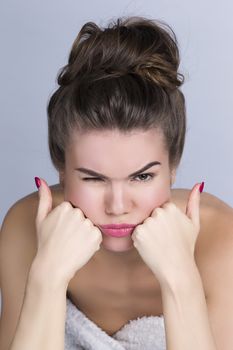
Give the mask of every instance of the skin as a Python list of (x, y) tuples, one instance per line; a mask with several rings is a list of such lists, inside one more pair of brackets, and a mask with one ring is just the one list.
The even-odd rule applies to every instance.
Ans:
[[(209, 321), (207, 304), (200, 274), (195, 263), (193, 254), (195, 243), (199, 229), (199, 190), (197, 185), (192, 191), (187, 210), (197, 225), (192, 225), (190, 220), (173, 205), (164, 206), (171, 198), (171, 186), (174, 182), (176, 171), (169, 166), (169, 156), (165, 146), (163, 134), (160, 129), (152, 129), (147, 131), (136, 131), (125, 134), (115, 130), (100, 132), (83, 133), (73, 132), (70, 143), (66, 149), (65, 161), (65, 171), (59, 175), (64, 185), (64, 199), (71, 203), (73, 207), (79, 207), (87, 218), (96, 226), (113, 223), (132, 223), (138, 226), (149, 217), (153, 216), (137, 233), (123, 238), (109, 237), (102, 234), (101, 248), (98, 253), (108, 264), (115, 263), (125, 264), (140, 259), (138, 251), (151, 269), (159, 279), (161, 287), (166, 331), (166, 341), (168, 349), (178, 348), (185, 349), (192, 343), (192, 349), (196, 349), (198, 344), (207, 350), (217, 350)], [(149, 169), (153, 176), (147, 181), (137, 181), (136, 178), (129, 179), (129, 175), (153, 161), (161, 163)], [(81, 167), (103, 174), (100, 181), (83, 181), (85, 176), (77, 170)], [(179, 283), (173, 281), (175, 273), (179, 274)], [(159, 213), (154, 211), (159, 208)]]
[[(64, 199), (82, 210), (85, 216), (91, 220), (95, 226), (114, 223), (127, 223), (139, 225), (151, 214), (154, 209), (162, 205), (171, 198), (171, 186), (175, 180), (175, 169), (169, 168), (168, 153), (165, 147), (163, 133), (158, 129), (151, 129), (147, 131), (138, 130), (125, 134), (117, 130), (95, 131), (83, 133), (76, 131), (71, 135), (70, 142), (66, 149), (65, 160), (65, 170), (60, 172), (60, 178), (64, 186)], [(102, 233), (103, 239), (100, 249), (96, 256), (113, 262), (129, 263), (142, 260), (133, 244), (131, 236), (121, 238), (109, 237)], [(91, 169), (108, 177), (108, 179), (96, 182), (92, 181), (84, 181), (83, 179), (91, 176), (74, 169), (81, 167)], [(155, 165), (141, 173), (153, 173), (155, 177), (145, 176), (138, 176), (129, 179), (128, 176), (153, 161), (158, 161), (162, 165)]]
[[(161, 300), (156, 291), (158, 287), (155, 278), (144, 269), (135, 271), (135, 266), (137, 255), (129, 255), (136, 250), (115, 252), (102, 247), (101, 255), (95, 254), (92, 259), (92, 263), (86, 264), (70, 282), (69, 287), (69, 293), (77, 303), (82, 299), (82, 309), (86, 315), (93, 316), (93, 309), (96, 313), (94, 321), (112, 334), (129, 320), (145, 314), (147, 310), (154, 306), (154, 315), (160, 315), (162, 311)], [(219, 349), (232, 349), (232, 254), (233, 248), (232, 231), (233, 223), (232, 208), (214, 196), (207, 193), (201, 193), (201, 231), (198, 237), (195, 252), (195, 259), (201, 276), (207, 302), (209, 317)], [(0, 348), (8, 349), (10, 342), (13, 338), (22, 306), (29, 270), (37, 251), (37, 243), (35, 227), (35, 219), (38, 207), (38, 195), (36, 191), (16, 203), (10, 210), (4, 222), (1, 232), (1, 265), (1, 282), (3, 301), (3, 312), (0, 329)], [(38, 286), (36, 286), (35, 300), (30, 303), (30, 308), (26, 309), (28, 324), (25, 328), (33, 327), (36, 333), (39, 328), (35, 315), (42, 324), (46, 334), (41, 334), (41, 339), (51, 341), (51, 326), (63, 327), (65, 314), (62, 301), (49, 319), (46, 310), (44, 320), (39, 317), (44, 314), (37, 298)], [(119, 216), (119, 220), (138, 223), (150, 214), (151, 208), (147, 208), (148, 214), (140, 201), (134, 202), (133, 208), (128, 209), (127, 216)], [(105, 212), (106, 208), (98, 206), (91, 209), (87, 202), (86, 215), (93, 217), (108, 218), (112, 220), (96, 220), (96, 223), (118, 222), (118, 216), (109, 215)], [(186, 208), (190, 190), (182, 189), (172, 189), (172, 200), (184, 213)], [(60, 185), (51, 186), (53, 207), (60, 205), (64, 199), (64, 193)], [(191, 295), (188, 290), (186, 302), (182, 294), (182, 303), (189, 312), (194, 323), (194, 328), (201, 323), (190, 312)], [(111, 308), (112, 300), (112, 292), (115, 288), (115, 295), (121, 318), (118, 320), (118, 312)], [(141, 292), (136, 305), (130, 304), (132, 299), (132, 288)], [(141, 163), (127, 169), (127, 175), (147, 163), (144, 155)], [(36, 340), (32, 331), (28, 331), (25, 338), (25, 332), (21, 335), (27, 345), (30, 333), (32, 341)], [(95, 298), (93, 301), (93, 290), (88, 290), (87, 286), (102, 287), (100, 294), (94, 293)], [(126, 291), (123, 299), (127, 301), (130, 308), (125, 315), (125, 304), (122, 306), (122, 291)], [(175, 310), (171, 329), (180, 324), (177, 320), (177, 313)], [(48, 296), (43, 309), (48, 310), (48, 305), (51, 305), (51, 291)], [(197, 313), (198, 300), (194, 294), (194, 300), (191, 304)], [(147, 186), (143, 182), (132, 186), (136, 193), (141, 186)], [(55, 300), (61, 297), (56, 293), (52, 297), (52, 304), (57, 305)], [(153, 299), (148, 297), (147, 291), (153, 291)], [(118, 161), (124, 161), (125, 149)], [(96, 304), (101, 309), (101, 313), (96, 312)], [(78, 198), (80, 202), (85, 202), (79, 193)], [(105, 168), (93, 170), (101, 170), (110, 176)], [(52, 340), (59, 342), (59, 338), (52, 336)], [(189, 324), (186, 320), (184, 324), (190, 329)], [(95, 183), (95, 190), (101, 185)], [(153, 155), (158, 151), (154, 146)], [(109, 321), (109, 311), (113, 315)], [(104, 155), (109, 148), (108, 148), (103, 150)], [(132, 159), (136, 158), (134, 150)], [(97, 260), (97, 255), (100, 259), (100, 265)], [(167, 310), (172, 312), (170, 305)], [(55, 279), (50, 279), (53, 285)], [(126, 167), (131, 159), (127, 160)], [(97, 159), (98, 151), (94, 157)], [(43, 281), (42, 286), (47, 286)], [(103, 313), (103, 305), (106, 313)], [(98, 149), (96, 144), (94, 150)], [(38, 304), (40, 313), (37, 308)]]

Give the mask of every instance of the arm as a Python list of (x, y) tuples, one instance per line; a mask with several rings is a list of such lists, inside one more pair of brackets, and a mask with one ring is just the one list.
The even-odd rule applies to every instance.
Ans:
[[(151, 216), (144, 221), (142, 225), (138, 225), (133, 234), (134, 245), (139, 252), (145, 262), (151, 269), (160, 284), (162, 297), (167, 346), (167, 350), (197, 350), (217, 350), (217, 339), (209, 319), (208, 310), (204, 291), (203, 282), (195, 260), (194, 253), (197, 239), (207, 242), (206, 248), (210, 247), (213, 240), (213, 235), (206, 240), (200, 232), (200, 226), (199, 203), (200, 199), (199, 184), (194, 186), (188, 197), (188, 202), (185, 208), (185, 213), (180, 210), (174, 203), (168, 202), (157, 208), (152, 212)], [(204, 259), (204, 265), (211, 263), (205, 260), (205, 255), (206, 249), (199, 243), (198, 255), (200, 264)], [(213, 227), (210, 220), (208, 224), (211, 234)]]
[(218, 350), (233, 350), (233, 336), (232, 332), (233, 328), (233, 209), (219, 200), (215, 200), (215, 204), (209, 203), (209, 209), (208, 229), (204, 236), (206, 236), (202, 245), (202, 251), (196, 255), (196, 262), (201, 275), (204, 287), (207, 297), (207, 305), (211, 328), (213, 331), (214, 337)]
[(172, 282), (161, 288), (162, 294), (163, 310), (165, 322), (166, 338), (167, 350), (188, 350), (217, 350), (209, 322), (208, 313), (202, 281), (195, 263), (191, 263), (186, 266), (179, 279), (179, 283), (172, 283)]
[[(78, 270), (83, 267), (99, 248), (102, 238), (100, 230), (92, 224), (90, 220), (85, 218), (83, 212), (78, 208), (73, 208), (69, 202), (63, 202), (54, 209), (52, 207), (52, 194), (45, 180), (41, 181), (39, 192), (39, 204), (34, 213), (30, 227), (34, 229), (34, 237), (33, 252), (28, 260), (34, 255), (35, 257), (30, 265), (27, 275), (23, 297), (15, 310), (11, 305), (12, 297), (7, 296), (7, 287), (15, 283), (9, 281), (9, 272), (16, 280), (20, 278), (12, 269), (12, 263), (10, 259), (12, 251), (16, 251), (17, 259), (13, 258), (13, 265), (18, 258), (20, 270), (27, 270), (28, 265), (24, 266), (24, 256), (28, 254), (24, 230), (19, 225), (23, 240), (26, 245), (22, 244), (19, 254), (15, 245), (18, 235), (16, 222), (10, 214), (5, 222), (1, 236), (1, 252), (0, 256), (2, 265), (8, 265), (9, 271), (0, 266), (1, 276), (1, 282), (4, 287), (3, 311), (4, 315), (0, 330), (0, 343), (4, 343), (5, 350), (37, 350), (64, 349), (64, 339), (66, 307), (66, 292), (69, 282)], [(6, 317), (10, 314), (14, 322), (14, 332)], [(3, 332), (7, 327), (9, 330), (7, 335)], [(25, 220), (25, 227), (28, 227), (28, 220)], [(19, 221), (22, 216), (16, 215)], [(26, 229), (30, 236), (31, 230)], [(21, 212), (25, 213), (25, 206)], [(18, 309), (21, 303), (22, 308)]]
[[(233, 326), (233, 280), (232, 276), (233, 256), (233, 209), (216, 197), (207, 193), (203, 193), (201, 204), (201, 217), (202, 229), (198, 238), (195, 251), (195, 260), (194, 271), (192, 266), (180, 279), (182, 286), (172, 285), (168, 289), (163, 288), (163, 299), (164, 305), (165, 325), (167, 336), (167, 342), (172, 337), (177, 338), (179, 327), (179, 315), (177, 309), (181, 304), (180, 309), (183, 313), (182, 319), (187, 316), (185, 325), (181, 325), (182, 339), (189, 341), (184, 337), (187, 333), (191, 337), (197, 335), (197, 341), (201, 341), (202, 330), (205, 329), (208, 338), (213, 334), (216, 349), (221, 350), (231, 350), (233, 346), (232, 330)], [(188, 315), (185, 316), (185, 310), (191, 313), (191, 317), (190, 321)], [(191, 339), (187, 349), (191, 349), (191, 345), (195, 348)], [(210, 323), (211, 335), (210, 334), (208, 324), (206, 329), (206, 322)], [(202, 349), (201, 345), (196, 345), (196, 349)], [(170, 322), (173, 318), (173, 329)], [(194, 290), (196, 284), (198, 294)], [(170, 314), (173, 310), (176, 314)], [(184, 198), (184, 203), (186, 202), (186, 198)], [(197, 275), (197, 283), (195, 281)], [(196, 265), (198, 269), (196, 272)]]
[[(48, 342), (47, 349), (64, 349), (64, 334), (63, 336), (65, 306), (66, 298), (65, 287), (55, 287), (55, 278), (45, 281), (45, 277), (49, 274), (40, 275), (44, 278), (39, 279), (39, 271), (34, 264), (37, 248), (35, 226), (34, 224), (37, 206), (37, 193), (22, 199), (18, 202), (14, 204), (5, 217), (0, 234), (0, 279), (2, 302), (1, 308), (0, 329), (0, 350), (34, 349), (46, 349), (46, 342)], [(43, 340), (43, 346), (40, 346)], [(47, 285), (47, 289), (43, 288)], [(52, 335), (56, 332), (56, 336)]]
[(48, 276), (48, 268), (43, 274), (38, 260), (38, 268), (36, 260), (35, 260), (30, 271), (22, 308), (15, 334), (9, 350), (49, 350), (53, 349), (60, 350), (64, 349), (65, 322), (66, 310), (66, 286), (62, 284), (57, 283), (52, 279), (45, 278), (42, 276)]

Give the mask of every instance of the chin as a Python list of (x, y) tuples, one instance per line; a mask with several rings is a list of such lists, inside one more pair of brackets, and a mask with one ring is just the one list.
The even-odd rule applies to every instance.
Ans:
[(125, 237), (120, 239), (121, 238), (108, 237), (107, 238), (103, 240), (100, 247), (104, 250), (106, 250), (110, 252), (126, 252), (131, 251), (135, 249), (132, 239), (128, 240), (125, 239)]

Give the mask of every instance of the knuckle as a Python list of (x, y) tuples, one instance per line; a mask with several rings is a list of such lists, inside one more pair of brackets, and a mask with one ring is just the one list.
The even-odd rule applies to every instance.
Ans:
[(60, 206), (62, 210), (70, 210), (68, 209), (72, 208), (71, 204), (67, 201), (65, 201), (61, 203)]
[(97, 235), (98, 234), (99, 236), (99, 232), (98, 228), (94, 226), (92, 232)]
[(156, 214), (158, 215), (162, 215), (163, 213), (163, 209), (159, 207), (160, 208), (156, 208)]
[(173, 203), (168, 203), (166, 206), (166, 208), (170, 211), (175, 211), (176, 209), (176, 205)]
[(154, 222), (153, 218), (152, 217), (148, 217), (145, 221), (145, 223), (150, 224)]
[(74, 208), (74, 210), (75, 214), (83, 217), (83, 213), (80, 208)]
[(97, 238), (99, 238), (99, 240), (102, 240), (102, 236), (100, 231), (96, 226), (93, 231), (94, 231)]
[(88, 227), (91, 227), (92, 225), (92, 223), (90, 219), (86, 218), (84, 222)]
[(169, 206), (171, 209), (176, 210), (177, 208), (177, 207), (174, 203), (170, 203)]
[(137, 233), (141, 231), (141, 227), (143, 226), (139, 225), (134, 229), (133, 235), (134, 234), (139, 234)]
[(133, 236), (138, 238), (139, 237), (142, 235), (143, 230), (142, 226), (138, 225), (136, 229), (134, 230), (133, 235)]

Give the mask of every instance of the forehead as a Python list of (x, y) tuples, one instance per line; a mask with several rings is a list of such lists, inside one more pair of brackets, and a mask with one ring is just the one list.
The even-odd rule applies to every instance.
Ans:
[(140, 161), (146, 160), (152, 156), (163, 157), (167, 155), (164, 140), (164, 136), (161, 130), (154, 128), (146, 131), (142, 130), (134, 130), (126, 133), (118, 130), (90, 131), (85, 132), (75, 131), (74, 130), (70, 138), (70, 142), (66, 150), (66, 157), (70, 158), (77, 159), (81, 162), (90, 159), (104, 159), (108, 160), (121, 159), (121, 160), (125, 159), (129, 161), (132, 159), (140, 159)]

